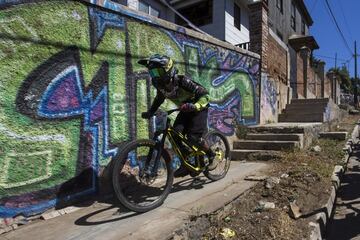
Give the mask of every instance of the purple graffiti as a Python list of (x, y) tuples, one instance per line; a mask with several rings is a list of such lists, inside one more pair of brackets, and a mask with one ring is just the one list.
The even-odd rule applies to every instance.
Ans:
[(52, 114), (62, 114), (75, 112), (81, 110), (81, 102), (79, 85), (77, 77), (77, 70), (76, 66), (71, 66), (60, 74), (59, 74), (57, 80), (56, 78), (48, 89), (51, 90), (46, 92), (41, 105), (40, 110), (41, 113)]
[(90, 122), (93, 123), (94, 123), (102, 119), (105, 115), (104, 108), (105, 110), (104, 102), (106, 101), (103, 99), (98, 102), (97, 103), (96, 105), (91, 108), (90, 115)]
[(211, 103), (209, 110), (208, 122), (208, 126), (221, 132), (224, 134), (229, 136), (234, 134), (234, 121), (238, 121), (238, 119), (241, 119), (240, 113), (241, 107), (241, 98), (239, 92), (234, 92), (231, 97), (227, 98), (227, 99), (224, 103), (218, 104)]

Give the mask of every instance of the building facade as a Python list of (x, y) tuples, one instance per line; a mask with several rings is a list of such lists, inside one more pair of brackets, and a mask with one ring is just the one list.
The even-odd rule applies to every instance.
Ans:
[(159, 1), (151, 0), (129, 0), (124, 4), (129, 7), (158, 17), (185, 27), (194, 28), (191, 24), (210, 35), (224, 41), (259, 54), (261, 58), (262, 74), (262, 88), (261, 92), (263, 96), (261, 102), (261, 122), (270, 122), (277, 121), (277, 117), (290, 102), (292, 98), (322, 98), (335, 96), (331, 89), (338, 89), (330, 86), (339, 85), (334, 78), (330, 79), (324, 74), (324, 62), (312, 62), (312, 52), (319, 47), (314, 37), (309, 34), (309, 29), (312, 25), (313, 21), (305, 5), (303, 0), (230, 0), (217, 1), (211, 0), (163, 0)]
[[(190, 27), (188, 23), (177, 14), (173, 10), (173, 9), (179, 13), (200, 29), (208, 34), (219, 39), (230, 43), (236, 45), (249, 42), (249, 18), (248, 3), (252, 1), (244, 0), (232, 0), (222, 1), (204, 0), (200, 1), (196, 0), (187, 0), (183, 1), (175, 0), (167, 0), (168, 5), (162, 1), (148, 0), (129, 0), (127, 1), (121, 1), (121, 3), (133, 9), (145, 12), (152, 15), (185, 27)], [(151, 9), (155, 9), (157, 14), (152, 14)], [(148, 8), (141, 7), (144, 5), (149, 6)], [(174, 9), (168, 7), (169, 5)]]

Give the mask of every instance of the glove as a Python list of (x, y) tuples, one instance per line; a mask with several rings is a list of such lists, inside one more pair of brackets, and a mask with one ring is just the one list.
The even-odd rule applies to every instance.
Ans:
[(185, 103), (180, 106), (180, 111), (183, 112), (192, 112), (196, 111), (196, 108), (194, 104), (192, 103)]
[(150, 112), (144, 112), (141, 114), (142, 118), (146, 119), (150, 119), (154, 114)]

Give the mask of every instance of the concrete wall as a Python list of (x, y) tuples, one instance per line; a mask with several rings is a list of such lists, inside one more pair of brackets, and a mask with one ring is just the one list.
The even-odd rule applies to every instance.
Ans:
[[(257, 124), (259, 117), (259, 55), (241, 50), (217, 40), (140, 13), (109, 1), (49, 1), (9, 0), (0, 2), (0, 153), (0, 217), (9, 217), (21, 214), (28, 216), (97, 191), (100, 173), (118, 150), (117, 146), (125, 140), (148, 137), (154, 127), (139, 116), (148, 109), (155, 93), (146, 70), (136, 61), (155, 53), (166, 54), (174, 58), (181, 74), (187, 74), (210, 90), (211, 99), (208, 126), (230, 136), (234, 134), (234, 123)], [(168, 102), (163, 107), (168, 109), (174, 107)]]
[(327, 83), (326, 90), (329, 92), (325, 93), (333, 100), (335, 104), (340, 104), (341, 99), (340, 98), (341, 93), (340, 88), (340, 81), (338, 80), (333, 72), (328, 72), (326, 78), (327, 79), (326, 82)]
[(331, 85), (331, 81), (328, 76), (325, 76), (324, 85), (324, 97), (327, 98), (331, 98), (331, 92), (332, 88)]
[(301, 58), (300, 53), (296, 53), (296, 58), (297, 62), (296, 67), (296, 77), (294, 83), (294, 84), (296, 87), (297, 98), (304, 98), (304, 65), (302, 57)]
[(265, 73), (262, 73), (261, 82), (261, 90), (260, 111), (260, 123), (263, 124), (277, 122), (278, 120), (278, 88), (279, 90), (278, 82)]

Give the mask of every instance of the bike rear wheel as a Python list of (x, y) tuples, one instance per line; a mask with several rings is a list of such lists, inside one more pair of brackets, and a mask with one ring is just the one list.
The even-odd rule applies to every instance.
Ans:
[(171, 160), (167, 151), (163, 149), (157, 167), (155, 161), (157, 153), (155, 146), (155, 141), (146, 139), (142, 140), (138, 140), (128, 143), (115, 158), (115, 162), (112, 176), (113, 186), (117, 197), (123, 206), (131, 210), (137, 212), (145, 212), (153, 209), (161, 205), (168, 195), (171, 189), (173, 181), (173, 170), (171, 166)]
[(217, 165), (215, 169), (211, 170), (211, 171), (207, 169), (204, 171), (204, 175), (211, 180), (216, 181), (221, 179), (224, 178), (228, 171), (230, 166), (230, 149), (229, 144), (227, 139), (224, 135), (219, 132), (215, 131), (209, 131), (204, 137), (204, 138), (208, 145), (216, 155), (214, 161), (217, 161)]

